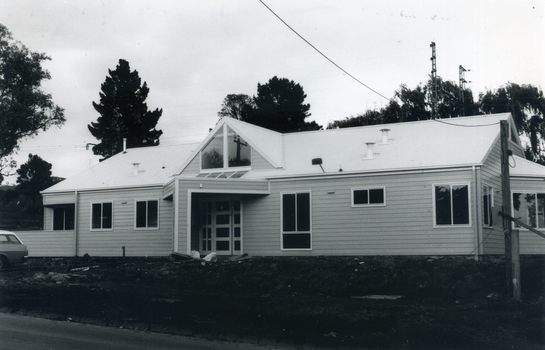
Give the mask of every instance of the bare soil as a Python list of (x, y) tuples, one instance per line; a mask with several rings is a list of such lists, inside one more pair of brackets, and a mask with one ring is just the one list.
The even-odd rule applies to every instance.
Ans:
[(179, 260), (134, 258), (118, 259), (97, 258), (31, 259), (24, 265), (0, 272), (0, 312), (23, 314), (56, 319), (228, 340), (288, 345), (303, 348), (420, 349), (545, 349), (545, 256), (523, 256), (521, 262), (523, 301), (515, 302), (510, 299), (506, 283), (505, 262), (499, 257), (478, 262), (464, 257), (355, 257), (272, 258), (258, 257), (203, 263), (190, 259)]

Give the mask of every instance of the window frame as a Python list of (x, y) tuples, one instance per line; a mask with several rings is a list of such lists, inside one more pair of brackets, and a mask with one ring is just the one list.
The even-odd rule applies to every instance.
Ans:
[[(245, 143), (246, 141), (248, 147), (250, 147), (249, 152), (249, 165), (243, 165), (229, 166), (229, 129), (235, 135), (242, 136), (226, 124), (225, 123), (220, 131), (219, 128), (209, 141), (199, 152), (199, 167), (200, 173), (208, 173), (219, 172), (236, 171), (251, 170), (252, 164), (252, 156), (254, 151), (252, 146), (246, 140), (242, 139)], [(204, 152), (207, 148), (214, 140), (217, 137), (221, 137), (221, 144), (222, 160), (223, 164), (222, 167), (217, 167), (203, 168), (203, 160)]]
[[(433, 226), (435, 228), (455, 228), (472, 227), (472, 217), (471, 186), (471, 182), (456, 182), (450, 183), (446, 181), (444, 182), (432, 183), (432, 188)], [(460, 224), (455, 224), (453, 219), (454, 219), (453, 201), (452, 190), (453, 186), (467, 186), (467, 199), (468, 219), (468, 223)], [(436, 193), (436, 186), (446, 186), (449, 185), (450, 201), (450, 208), (451, 224), (437, 224), (437, 216)]]
[[(158, 230), (160, 227), (160, 202), (158, 198), (153, 198), (149, 199), (134, 199), (134, 230)], [(148, 219), (149, 212), (149, 202), (156, 201), (157, 203), (157, 211), (156, 216), (157, 224), (154, 228), (149, 226), (149, 217)], [(138, 227), (138, 202), (146, 202), (146, 226)]]
[[(312, 251), (312, 195), (311, 191), (288, 191), (280, 193), (280, 247), (281, 251)], [(308, 200), (309, 204), (308, 213), (309, 219), (308, 226), (309, 230), (303, 230), (299, 231), (297, 228), (298, 224), (297, 223), (297, 194), (308, 194)], [(294, 230), (292, 231), (284, 231), (284, 195), (295, 195), (294, 215), (295, 219)], [(284, 248), (284, 235), (295, 235), (296, 234), (300, 235), (305, 234), (309, 234), (309, 248)]]
[[(52, 207), (52, 231), (71, 231), (75, 230), (75, 204), (68, 204), (66, 205), (57, 205)], [(56, 216), (57, 209), (58, 210), (62, 210), (62, 229), (56, 229), (56, 224), (55, 226), (57, 214)], [(72, 220), (71, 219), (72, 228), (67, 228), (67, 224), (71, 221), (67, 218), (67, 214), (68, 208), (71, 208)]]
[[(351, 191), (351, 207), (355, 208), (362, 207), (379, 207), (386, 206), (386, 187), (384, 186), (371, 186), (369, 187), (360, 187), (352, 188)], [(383, 202), (381, 203), (370, 203), (370, 191), (373, 190), (380, 190), (378, 189), (382, 190), (383, 194)], [(367, 191), (367, 203), (362, 204), (358, 204), (354, 203), (355, 197), (354, 195), (355, 191)]]
[[(114, 227), (114, 202), (112, 201), (106, 201), (102, 202), (91, 202), (90, 207), (90, 231), (113, 231)], [(111, 227), (109, 228), (103, 228), (103, 223), (101, 220), (101, 227), (99, 228), (94, 228), (93, 225), (93, 208), (95, 204), (100, 204), (101, 206), (101, 215), (103, 215), (104, 205), (105, 204), (111, 204)]]
[[(543, 212), (544, 220), (544, 224), (542, 228), (539, 224), (539, 218), (540, 214), (539, 207), (539, 196), (545, 196), (545, 192), (543, 192), (532, 190), (520, 190), (516, 191), (511, 191), (511, 215), (514, 219), (515, 217), (514, 194), (529, 194), (534, 195), (535, 209), (534, 207), (535, 213), (535, 226), (534, 226), (526, 220), (522, 220), (522, 217), (520, 220), (529, 226), (537, 230), (545, 230), (545, 207)], [(513, 229), (519, 229), (529, 230), (518, 225), (514, 222), (511, 223)]]
[[(482, 194), (481, 192), (482, 208), (482, 227), (493, 227), (494, 225), (493, 215), (494, 201), (494, 187), (486, 183), (483, 183), (481, 188)], [(485, 196), (488, 196), (488, 205), (486, 208), (486, 204), (484, 200)], [(484, 192), (486, 187), (488, 189), (488, 193)], [(488, 210), (488, 217), (485, 215)]]

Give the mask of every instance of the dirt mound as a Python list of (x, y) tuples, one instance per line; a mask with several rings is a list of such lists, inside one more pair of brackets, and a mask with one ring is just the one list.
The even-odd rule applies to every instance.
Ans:
[(0, 273), (0, 310), (73, 321), (199, 336), (212, 336), (224, 339), (306, 344), (336, 347), (341, 345), (359, 348), (472, 349), (542, 349), (545, 345), (545, 257), (522, 257), (521, 266), (523, 301), (519, 303), (510, 301), (505, 281), (505, 265), (502, 259), (489, 259), (478, 262), (473, 259), (454, 257), (346, 257), (221, 259), (216, 262), (204, 262), (191, 259), (107, 259), (103, 258), (31, 259), (25, 267)]

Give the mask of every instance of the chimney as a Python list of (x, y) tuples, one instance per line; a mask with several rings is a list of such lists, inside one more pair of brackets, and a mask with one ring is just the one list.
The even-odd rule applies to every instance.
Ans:
[(388, 133), (390, 130), (391, 129), (383, 129), (379, 130), (382, 132), (382, 144), (388, 144), (389, 142), (388, 137)]
[(141, 163), (132, 163), (133, 167), (133, 174), (131, 175), (135, 176), (138, 176), (139, 174), (139, 164)]
[(367, 159), (373, 159), (374, 157), (374, 147), (375, 143), (373, 142), (368, 142), (366, 143), (367, 147)]
[(123, 138), (123, 153), (128, 153), (126, 152), (127, 146), (127, 138)]

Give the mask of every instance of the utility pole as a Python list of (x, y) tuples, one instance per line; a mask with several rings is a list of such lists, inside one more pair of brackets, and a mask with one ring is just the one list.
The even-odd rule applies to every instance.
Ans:
[[(509, 291), (515, 301), (521, 301), (520, 271), (519, 242), (519, 230), (511, 230), (511, 220), (506, 216), (502, 215), (502, 219), (504, 234), (506, 265), (506, 280)], [(508, 148), (509, 126), (506, 120), (500, 121), (501, 159), (502, 202), (502, 212), (506, 214), (511, 212), (511, 198), (509, 168), (509, 160), (510, 152)]]
[(465, 72), (471, 70), (467, 70), (461, 65), (459, 65), (459, 100), (460, 106), (461, 116), (465, 116), (465, 105), (464, 88), (465, 88), (464, 84), (469, 82), (465, 80)]
[(432, 42), (430, 46), (432, 49), (432, 55), (431, 59), (432, 63), (431, 80), (432, 108), (432, 119), (436, 119), (437, 117), (437, 80), (436, 57), (435, 42)]

